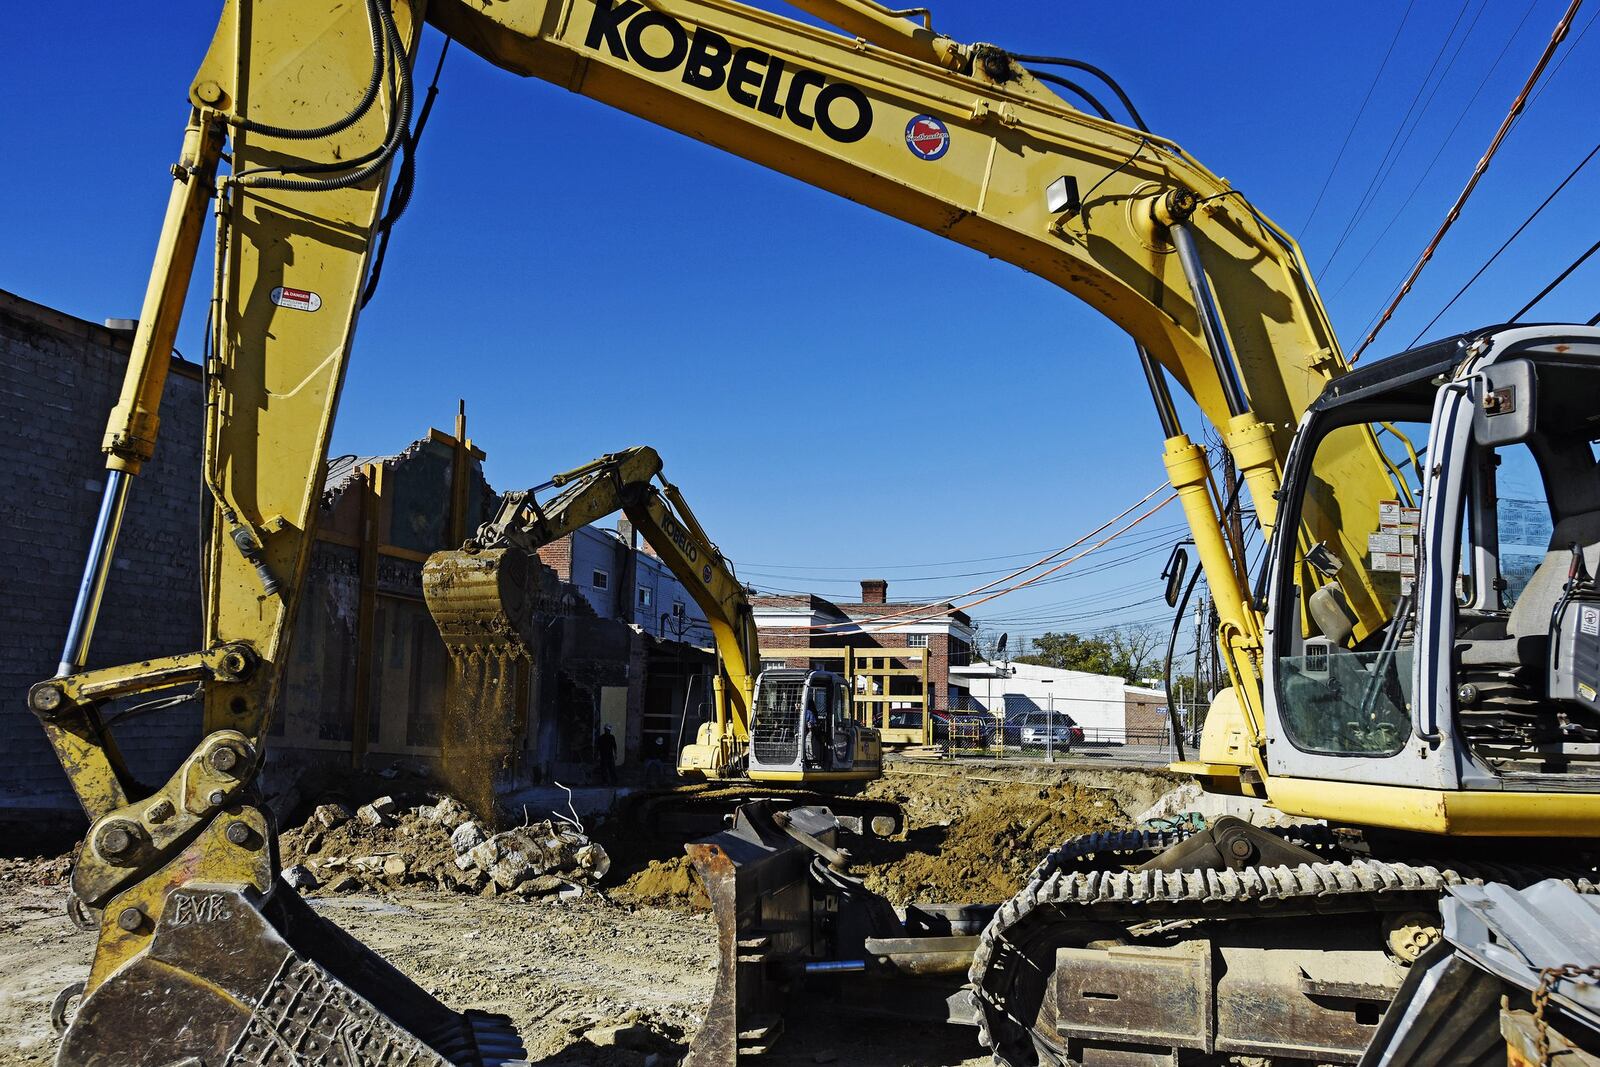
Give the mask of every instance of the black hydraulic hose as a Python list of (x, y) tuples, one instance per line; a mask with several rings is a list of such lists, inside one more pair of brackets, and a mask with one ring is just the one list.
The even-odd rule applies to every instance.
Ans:
[[(352, 161), (302, 165), (295, 172), (312, 173), (365, 164), (354, 171), (329, 179), (306, 179), (268, 176), (260, 171), (235, 175), (234, 182), (244, 187), (307, 192), (333, 191), (360, 184), (381, 171), (391, 160), (409, 134), (412, 100), (410, 72), (399, 36), (390, 12), (380, 3), (377, 10), (390, 46), (387, 59), (394, 63), (397, 88), (395, 104), (384, 144)], [(287, 168), (271, 168), (290, 173)]]
[(426, 126), (439, 90), (438, 85), (451, 40), (447, 37), (442, 48), (423, 104), (419, 111), (416, 126), (402, 142), (400, 170), (391, 190), (387, 207), (378, 225), (379, 236), (372, 267), (362, 293), (359, 306), (364, 308), (375, 294), (380, 280), (393, 226), (404, 213), (414, 193), (415, 179), (415, 153)]
[(1019, 62), (1063, 66), (1084, 71), (1098, 78), (1113, 91), (1128, 112), (1136, 127), (1146, 133), (1151, 132), (1129, 96), (1115, 79), (1098, 67), (1083, 61), (1061, 57), (1033, 55), (1014, 55), (1012, 58)]
[(1110, 112), (1095, 96), (1082, 86), (1066, 78), (1042, 71), (1030, 69), (1029, 73), (1039, 80), (1062, 87), (1082, 98), (1104, 119), (1109, 122), (1116, 121)]
[(1176, 606), (1164, 661), (1164, 690), (1167, 698), (1169, 728), (1174, 744), (1174, 751), (1178, 762), (1186, 759), (1185, 755), (1181, 712), (1173, 696), (1172, 679), (1172, 665), (1179, 633), (1191, 596), (1202, 573), (1201, 569), (1197, 567), (1186, 586), (1182, 596)]
[(342, 118), (321, 127), (305, 129), (281, 127), (244, 118), (239, 124), (244, 130), (281, 138), (302, 140), (319, 138), (343, 131), (361, 119), (374, 103), (381, 84), (386, 55), (384, 21), (386, 10), (381, 7), (382, 0), (367, 0), (367, 12), (373, 55), (373, 67), (367, 87), (352, 111)]

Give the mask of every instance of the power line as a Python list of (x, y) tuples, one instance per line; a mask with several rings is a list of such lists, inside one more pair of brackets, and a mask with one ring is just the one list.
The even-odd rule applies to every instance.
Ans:
[(1352, 365), (1356, 362), (1390, 320), (1398, 306), (1402, 302), (1452, 226), (1500, 147), (1511, 126), (1525, 108), (1528, 97), (1559, 45), (1565, 38), (1582, 0), (1572, 0), (1531, 73), (1507, 113), (1489, 146), (1432, 239), (1424, 250), (1399, 290), (1349, 360)]
[(1600, 153), (1600, 143), (1596, 144), (1571, 170), (1533, 211), (1526, 217), (1516, 229), (1485, 261), (1477, 270), (1413, 338), (1407, 347), (1413, 347), (1524, 231), (1586, 165)]
[(1036, 556), (1052, 550), (1047, 548), (1039, 549), (994, 556), (945, 561), (926, 562), (911, 564), (876, 564), (866, 565), (833, 563), (829, 564), (807, 565), (754, 563), (748, 566), (770, 570), (838, 570), (845, 569), (861, 572), (962, 565)]
[(1417, 89), (1391, 140), (1350, 218), (1330, 254), (1319, 269), (1318, 274), (1325, 273), (1339, 253), (1356, 225), (1365, 215), (1380, 183), (1387, 172), (1385, 168), (1399, 143), (1401, 154), (1410, 138), (1407, 127), (1413, 113), (1441, 60), (1470, 4), (1463, 5)]
[[(808, 583), (826, 585), (853, 585), (859, 582), (861, 572), (851, 575), (842, 574), (834, 576), (777, 574), (754, 568), (740, 568), (744, 577), (774, 578), (788, 580), (800, 579)], [(1011, 568), (995, 568), (974, 571), (929, 575), (894, 577), (896, 584), (916, 583), (985, 576), (1002, 573)], [(1124, 542), (1124, 547), (1147, 544), (1156, 541), (1165, 542), (1184, 527), (1181, 522), (1161, 527), (1137, 538), (1131, 538)]]
[(1600, 241), (1596, 241), (1516, 313), (1507, 322), (1514, 323), (1546, 297), (1591, 256), (1600, 248)]
[(1403, 29), (1415, 4), (1415, 0), (1409, 1), (1378, 70), (1369, 85), (1356, 114), (1348, 129), (1309, 214), (1301, 227), (1301, 233), (1306, 232), (1314, 219), (1353, 135), (1366, 111), (1367, 107), (1399, 40)]
[[(1531, 5), (1515, 29), (1507, 37), (1498, 55), (1479, 81), (1475, 90), (1458, 114), (1449, 131), (1441, 141), (1433, 156), (1382, 229), (1369, 245), (1362, 256), (1333, 293), (1335, 298), (1361, 273), (1362, 269), (1410, 206), (1459, 130), (1472, 108), (1507, 55), (1512, 44), (1533, 12)], [(1472, 31), (1471, 27), (1462, 41), (1463, 46)], [(1436, 88), (1444, 83), (1442, 76)], [(1477, 23), (1475, 15), (1473, 26)]]

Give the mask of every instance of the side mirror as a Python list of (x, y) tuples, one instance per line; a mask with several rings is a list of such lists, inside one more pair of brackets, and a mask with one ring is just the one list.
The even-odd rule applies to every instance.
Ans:
[(1535, 431), (1537, 408), (1537, 376), (1535, 364), (1530, 360), (1523, 358), (1504, 361), (1487, 367), (1475, 380), (1471, 394), (1474, 402), (1473, 440), (1480, 446), (1493, 447), (1517, 443), (1532, 437)]
[(1184, 547), (1184, 543), (1180, 542), (1174, 548), (1161, 574), (1162, 578), (1166, 580), (1164, 599), (1169, 608), (1176, 608), (1187, 572), (1189, 561), (1188, 554)]

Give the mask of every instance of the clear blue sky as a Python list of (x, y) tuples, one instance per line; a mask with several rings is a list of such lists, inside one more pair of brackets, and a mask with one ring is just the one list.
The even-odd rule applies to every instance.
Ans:
[[(461, 395), (497, 488), (515, 488), (624, 444), (652, 443), (743, 575), (761, 588), (807, 588), (843, 599), (861, 576), (889, 577), (891, 597), (959, 595), (1008, 559), (1068, 542), (1160, 482), (1159, 434), (1126, 337), (1076, 300), (1018, 270), (539, 81), (522, 81), (454, 48), (421, 156), (417, 197), (395, 236), (379, 297), (365, 312), (333, 444), (336, 452), (385, 453), (450, 420)], [(1567, 0), (1306, 4), (1244, 0), (1199, 13), (1192, 5), (1101, 6), (935, 0), (936, 26), (956, 38), (1090, 60), (1118, 76), (1154, 130), (1177, 140), (1303, 241), (1346, 347), (1352, 349), (1454, 197), (1553, 28)], [(216, 3), (181, 0), (160, 5), (25, 5), (11, 14), (0, 48), (0, 287), (90, 319), (136, 315), (184, 119), (186, 88), (214, 25)], [(1586, 7), (1561, 55), (1571, 52), (1516, 128), (1439, 257), (1374, 352), (1402, 349), (1471, 272), (1600, 136), (1593, 100), (1600, 39)], [(1178, 517), (1171, 508), (1127, 563), (997, 601), (976, 613), (988, 628), (1022, 634), (1160, 617), (1156, 577)], [(1429, 335), (1503, 319), (1596, 238), (1597, 160)], [(1585, 320), (1600, 310), (1600, 259), (1580, 270), (1532, 318)], [(1405, 12), (1396, 47), (1315, 213), (1311, 210)], [(181, 346), (193, 356), (203, 307), (194, 299)], [(1382, 177), (1369, 208), (1339, 245), (1375, 177)], [(440, 38), (430, 33), (419, 68), (430, 71)]]

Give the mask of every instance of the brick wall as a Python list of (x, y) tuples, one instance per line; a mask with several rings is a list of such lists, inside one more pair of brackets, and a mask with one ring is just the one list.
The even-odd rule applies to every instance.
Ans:
[[(120, 389), (129, 349), (129, 338), (0, 291), (0, 493), (8, 504), (0, 515), (0, 592), (6, 619), (0, 630), (0, 743), (7, 756), (0, 764), (0, 806), (76, 806), (68, 784), (25, 701), (28, 686), (55, 673), (105, 476), (100, 446), (106, 419)], [(107, 666), (199, 648), (198, 536), (203, 399), (197, 368), (176, 362), (162, 402), (161, 436), (154, 459), (133, 483), (116, 558), (92, 647), (90, 667)], [(200, 739), (199, 707), (189, 704), (132, 721), (116, 731), (116, 738), (135, 775), (144, 781), (161, 782)]]
[(1130, 692), (1125, 695), (1125, 727), (1131, 741), (1145, 742), (1154, 737), (1166, 734), (1170, 729), (1168, 717), (1157, 710), (1166, 706), (1165, 698), (1151, 695)]
[(568, 534), (540, 548), (538, 554), (540, 561), (555, 571), (557, 578), (564, 582), (572, 582), (572, 574), (573, 534)]

